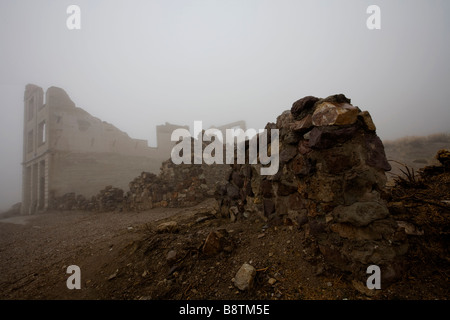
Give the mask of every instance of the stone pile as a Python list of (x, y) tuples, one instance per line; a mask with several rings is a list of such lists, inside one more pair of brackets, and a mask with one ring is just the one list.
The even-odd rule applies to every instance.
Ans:
[(95, 207), (95, 196), (91, 200), (87, 200), (84, 196), (80, 195), (76, 195), (75, 193), (67, 193), (62, 196), (58, 198), (53, 198), (50, 204), (50, 209), (65, 210), (90, 210)]
[[(199, 203), (207, 197), (213, 197), (217, 182), (226, 180), (231, 171), (231, 167), (225, 165), (187, 164), (183, 163), (175, 165), (170, 158), (162, 163), (160, 174), (157, 176), (148, 172), (144, 172), (129, 184), (130, 191), (125, 195), (125, 204), (127, 209), (135, 211), (144, 210), (156, 207), (186, 207), (195, 205)], [(191, 163), (194, 163), (194, 141), (191, 137)], [(205, 147), (205, 143), (203, 143), (203, 148)]]
[(94, 210), (100, 212), (115, 211), (122, 211), (123, 209), (124, 192), (121, 188), (116, 188), (110, 185), (105, 187), (104, 189), (99, 192), (95, 198), (95, 206)]
[(340, 270), (355, 274), (365, 275), (366, 268), (373, 263), (381, 267), (384, 280), (388, 281), (400, 276), (401, 266), (401, 257), (407, 250), (406, 238), (389, 214), (383, 192), (386, 181), (385, 172), (391, 168), (386, 159), (382, 142), (376, 134), (376, 128), (369, 113), (351, 105), (351, 101), (341, 94), (322, 99), (309, 96), (295, 102), (290, 110), (285, 111), (277, 118), (276, 123), (267, 123), (266, 130), (279, 129), (279, 157), (280, 161), (278, 173), (272, 176), (260, 176), (260, 165), (234, 164), (229, 179), (216, 190), (216, 197), (219, 203), (220, 213), (233, 219), (239, 219), (255, 212), (260, 214), (273, 223), (296, 224), (303, 233), (306, 241), (330, 264)]
[(78, 210), (102, 212), (111, 211), (122, 211), (124, 198), (124, 193), (122, 189), (116, 188), (111, 186), (107, 186), (96, 195), (87, 200), (83, 195), (77, 195), (74, 193), (68, 193), (58, 198), (54, 198), (50, 205), (50, 209), (63, 210)]
[(231, 167), (219, 165), (215, 166), (188, 164), (183, 164), (175, 165), (170, 159), (162, 163), (160, 175), (157, 176), (151, 173), (143, 172), (129, 184), (130, 191), (125, 195), (125, 205), (128, 210), (136, 211), (149, 209), (155, 207), (186, 207), (196, 205), (206, 198), (214, 196), (215, 182), (226, 179), (227, 172), (231, 171)]
[(129, 183), (129, 189), (131, 190), (126, 193), (125, 198), (126, 207), (131, 210), (136, 211), (148, 209), (153, 207), (153, 203), (159, 198), (162, 200), (163, 189), (157, 186), (161, 184), (159, 177), (152, 173), (146, 172), (142, 172), (140, 176), (136, 177), (134, 180)]

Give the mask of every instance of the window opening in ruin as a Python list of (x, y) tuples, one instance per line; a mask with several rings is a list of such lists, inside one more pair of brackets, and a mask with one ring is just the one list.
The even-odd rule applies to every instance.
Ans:
[(43, 121), (39, 124), (39, 145), (41, 145), (45, 143), (46, 141), (46, 123), (47, 122)]
[(32, 120), (34, 116), (34, 97), (33, 97), (29, 100), (28, 105), (28, 121)]
[(44, 161), (40, 161), (39, 166), (39, 191), (38, 195), (39, 195), (38, 207), (39, 209), (43, 209), (45, 204), (45, 159)]
[(27, 152), (29, 153), (33, 151), (34, 150), (34, 146), (33, 139), (34, 135), (33, 130), (32, 130), (28, 132), (27, 143)]

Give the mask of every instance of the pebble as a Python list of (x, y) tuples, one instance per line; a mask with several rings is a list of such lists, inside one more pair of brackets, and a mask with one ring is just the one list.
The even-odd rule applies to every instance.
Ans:
[(234, 286), (238, 288), (240, 290), (247, 290), (252, 288), (254, 280), (254, 278), (256, 274), (256, 269), (252, 266), (250, 264), (244, 263), (241, 267), (236, 274), (234, 278)]
[(115, 276), (116, 278), (119, 270), (117, 269), (114, 274), (111, 274), (108, 278), (108, 280), (111, 280), (115, 278)]

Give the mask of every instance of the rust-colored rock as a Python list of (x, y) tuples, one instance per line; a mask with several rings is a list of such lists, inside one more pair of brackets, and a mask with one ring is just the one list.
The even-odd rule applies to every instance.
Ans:
[(365, 126), (368, 131), (376, 131), (376, 127), (373, 121), (371, 116), (368, 111), (363, 111), (358, 114), (358, 115), (362, 120)]
[(346, 125), (350, 125), (356, 122), (359, 111), (357, 108), (349, 104), (336, 104), (325, 102), (316, 107), (315, 111), (312, 117), (312, 124), (316, 126)]
[(224, 229), (218, 229), (220, 230), (213, 231), (209, 233), (202, 247), (202, 253), (207, 256), (215, 255), (225, 250), (225, 251), (229, 250), (227, 248), (231, 247), (231, 243), (228, 239), (228, 232)]

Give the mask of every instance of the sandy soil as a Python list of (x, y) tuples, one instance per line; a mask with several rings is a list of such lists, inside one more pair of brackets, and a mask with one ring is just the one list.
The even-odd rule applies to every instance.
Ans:
[[(195, 207), (184, 209), (159, 208), (140, 213), (126, 212), (93, 213), (87, 212), (56, 212), (28, 217), (18, 217), (0, 220), (0, 299), (287, 299), (291, 300), (304, 299), (447, 299), (449, 292), (447, 271), (427, 261), (420, 261), (411, 257), (409, 270), (399, 282), (375, 292), (366, 292), (355, 287), (348, 277), (328, 271), (326, 265), (305, 243), (304, 234), (294, 226), (269, 224), (257, 215), (235, 222), (213, 216), (214, 200), (209, 199)], [(225, 229), (231, 249), (209, 256), (202, 253), (201, 248), (210, 231)], [(246, 262), (254, 266), (257, 272), (253, 289), (240, 292), (233, 284), (232, 280), (240, 266)], [(69, 265), (78, 265), (81, 270), (81, 290), (69, 290), (65, 283), (70, 275), (65, 272)], [(176, 232), (158, 233), (155, 228), (161, 223), (170, 220), (176, 221), (179, 227)], [(169, 251), (176, 251), (176, 261), (169, 263), (167, 257)], [(362, 284), (366, 279), (354, 279)]]

